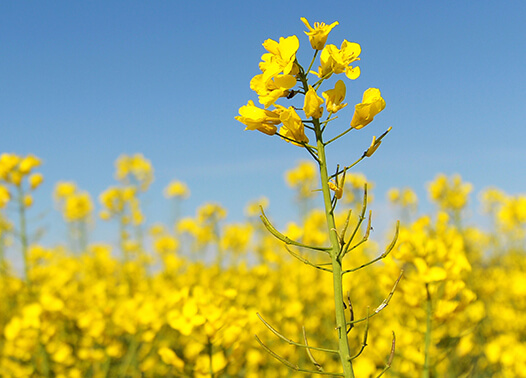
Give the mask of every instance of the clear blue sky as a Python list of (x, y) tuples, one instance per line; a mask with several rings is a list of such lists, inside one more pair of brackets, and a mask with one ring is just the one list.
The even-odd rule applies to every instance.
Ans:
[(242, 130), (244, 126), (234, 119), (240, 106), (257, 99), (249, 87), (249, 80), (257, 73), (264, 39), (296, 34), (300, 39), (300, 57), (311, 53), (300, 17), (327, 23), (340, 22), (328, 39), (338, 46), (343, 38), (362, 44), (361, 77), (348, 85), (348, 109), (333, 126), (344, 130), (351, 118), (353, 105), (361, 100), (362, 91), (370, 87), (380, 88), (388, 106), (370, 126), (335, 144), (330, 152), (333, 163), (349, 164), (364, 151), (373, 136), (392, 126), (393, 130), (374, 157), (357, 167), (375, 183), (378, 205), (389, 187), (412, 186), (425, 201), (425, 185), (438, 173), (459, 173), (478, 190), (493, 184), (510, 193), (525, 192), (526, 88), (526, 1), (460, 1), (456, 2), (406, 1), (352, 1), (325, 3), (311, 0), (250, 2), (106, 1), (0, 2), (0, 151), (41, 156), (46, 180), (38, 195), (36, 211), (51, 211), (45, 223), (52, 234), (64, 232), (52, 210), (51, 193), (58, 180), (72, 180), (95, 197), (113, 182), (113, 162), (121, 153), (143, 153), (154, 164), (156, 180), (147, 196), (146, 212), (149, 221), (170, 219), (160, 192), (173, 177), (187, 182), (193, 194), (184, 209), (189, 215), (204, 201), (218, 201), (229, 209), (229, 220), (240, 220), (245, 202), (265, 194), (270, 200), (270, 212), (283, 224), (290, 216), (292, 192), (283, 183), (283, 172), (308, 155), (304, 151), (276, 138)]

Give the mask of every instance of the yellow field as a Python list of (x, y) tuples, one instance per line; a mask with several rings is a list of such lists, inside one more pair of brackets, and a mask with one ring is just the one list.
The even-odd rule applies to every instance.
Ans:
[[(256, 341), (255, 334), (268, 349), (300, 368), (316, 369), (305, 349), (283, 341), (258, 318), (257, 314), (285, 338), (304, 344), (303, 325), (309, 346), (335, 349), (334, 293), (330, 274), (302, 262), (325, 263), (326, 255), (291, 246), (287, 247), (304, 262), (289, 255), (282, 242), (268, 232), (259, 218), (259, 205), (266, 206), (264, 198), (247, 205), (245, 223), (225, 224), (226, 209), (216, 204), (203, 204), (192, 218), (178, 219), (175, 225), (155, 225), (145, 229), (139, 198), (151, 182), (153, 167), (140, 155), (119, 158), (117, 176), (122, 183), (101, 194), (102, 218), (121, 224), (120, 246), (89, 244), (87, 228), (95, 219), (91, 197), (71, 183), (57, 183), (54, 198), (71, 230), (69, 246), (50, 249), (28, 244), (23, 217), (32, 204), (31, 194), (41, 183), (38, 158), (3, 154), (0, 159), (0, 203), (3, 207), (1, 227), (1, 249), (16, 248), (25, 258), (25, 276), (16, 276), (3, 256), (0, 284), (0, 370), (5, 377), (48, 376), (76, 377), (95, 376), (173, 376), (274, 377), (302, 375), (278, 361)], [(438, 176), (428, 189), (438, 211), (430, 216), (416, 216), (417, 197), (410, 189), (391, 190), (388, 197), (399, 210), (402, 222), (395, 248), (380, 262), (344, 276), (344, 289), (351, 299), (352, 315), (346, 298), (347, 320), (371, 319), (354, 323), (348, 335), (352, 355), (364, 350), (353, 362), (354, 374), (359, 377), (377, 376), (386, 366), (396, 337), (394, 357), (388, 376), (421, 376), (425, 368), (433, 376), (525, 376), (526, 368), (526, 254), (524, 246), (524, 226), (526, 222), (526, 197), (510, 196), (496, 189), (485, 190), (480, 198), (494, 225), (489, 232), (465, 225), (462, 219), (472, 187), (455, 177)], [(307, 245), (324, 246), (328, 243), (323, 211), (307, 206), (316, 186), (315, 166), (304, 162), (286, 174), (288, 184), (296, 191), (305, 218), (301, 224), (290, 223), (282, 233)], [(342, 200), (353, 212), (348, 230), (357, 229), (354, 239), (360, 244), (350, 252), (343, 268), (349, 270), (383, 254), (385, 246), (364, 242), (368, 217), (357, 226), (362, 209), (364, 176), (348, 174)], [(341, 372), (337, 354), (312, 350), (312, 358), (327, 372)], [(164, 191), (169, 200), (177, 203), (189, 195), (189, 189), (182, 183), (173, 183)], [(347, 212), (335, 214), (337, 227), (344, 225)], [(404, 274), (389, 302), (389, 296), (403, 268)], [(199, 260), (212, 253), (216, 262), (205, 264)]]

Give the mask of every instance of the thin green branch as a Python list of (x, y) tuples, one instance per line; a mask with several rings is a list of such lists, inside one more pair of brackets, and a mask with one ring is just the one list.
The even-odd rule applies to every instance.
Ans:
[(391, 350), (388, 361), (385, 367), (382, 371), (377, 377), (378, 378), (382, 376), (391, 366), (392, 362), (394, 358), (395, 350), (396, 338), (395, 333), (396, 332), (392, 331), (393, 337)]
[(299, 343), (287, 338), (280, 333), (267, 322), (265, 321), (259, 313), (255, 313), (258, 317), (271, 332), (284, 341), (291, 345), (294, 345), (298, 347), (305, 348), (322, 352), (337, 354), (340, 353), (338, 352), (340, 351), (331, 349), (315, 347)]
[(382, 311), (389, 303), (403, 275), (403, 271), (402, 269), (399, 276), (397, 279), (394, 284), (392, 289), (388, 295), (384, 300), (375, 310), (373, 314), (369, 315), (366, 317), (348, 322), (347, 321), (347, 325), (355, 324), (363, 321), (368, 320), (368, 316), (370, 319)]
[(286, 245), (285, 246), (286, 250), (294, 257), (300, 261), (317, 269), (324, 271), (331, 272), (332, 274), (332, 270), (318, 265), (311, 262), (309, 260), (294, 252)]
[(323, 252), (327, 253), (332, 249), (329, 247), (321, 247), (309, 246), (302, 243), (297, 242), (289, 238), (278, 231), (270, 222), (266, 216), (264, 212), (262, 207), (260, 207), (261, 211), (260, 217), (265, 226), (270, 233), (278, 239), (288, 245), (292, 245), (309, 249)]
[[(375, 145), (378, 146), (381, 142), (382, 139), (391, 131), (392, 127), (389, 127), (382, 135), (375, 140)], [(369, 148), (363, 153), (362, 158), (368, 157), (367, 152), (368, 154), (369, 149)]]
[[(322, 366), (316, 361), (310, 349), (308, 348), (306, 348), (306, 352), (310, 360), (319, 372), (324, 372), (324, 370)], [(306, 334), (305, 328), (306, 327), (302, 326), (302, 329), (305, 346), (306, 344), (308, 347), (308, 342)]]
[(346, 171), (350, 169), (356, 165), (365, 158), (364, 156), (360, 157), (360, 158), (350, 165), (345, 167), (341, 170), (336, 172), (336, 173), (329, 177), (329, 179), (331, 179)]
[(350, 297), (350, 295), (349, 291), (347, 291), (347, 295), (348, 305), (350, 315), (349, 319), (351, 323), (349, 326), (349, 327), (346, 332), (348, 334), (354, 326), (354, 324), (352, 323), (354, 319), (354, 311)]
[(352, 127), (341, 133), (335, 137), (326, 142), (325, 141), (325, 145), (327, 145), (336, 140), (342, 137), (355, 128), (353, 127)]
[(311, 69), (314, 63), (316, 58), (319, 51), (320, 50), (315, 50), (315, 52), (312, 59), (310, 64), (306, 72), (308, 73)]
[[(368, 241), (369, 236), (372, 228), (371, 224), (372, 218), (372, 211), (370, 210), (369, 214), (368, 223), (366, 228), (366, 232), (363, 238), (356, 244), (349, 248), (350, 244), (349, 242), (347, 245), (344, 255), (360, 246), (361, 245)], [(370, 263), (367, 263), (369, 264), (363, 266), (371, 265), (370, 264)]]
[(332, 376), (337, 376), (341, 377), (345, 375), (338, 373), (334, 373), (317, 371), (305, 369), (300, 368), (298, 365), (295, 365), (291, 363), (273, 351), (262, 342), (256, 335), (255, 337), (258, 343), (271, 355), (285, 365), (290, 368), (296, 371), (307, 373)]
[(370, 316), (369, 312), (369, 308), (368, 307), (367, 314), (366, 326), (365, 328), (363, 340), (361, 348), (355, 356), (351, 357), (351, 360), (353, 360), (357, 358), (357, 357), (361, 355), (367, 345), (368, 332), (369, 328), (369, 320)]
[[(385, 258), (393, 249), (396, 244), (397, 238), (398, 240), (399, 230), (399, 221), (397, 221), (395, 233), (393, 239), (382, 255), (358, 267), (351, 269), (343, 271), (342, 274), (350, 273), (358, 270), (368, 266), (380, 260)], [(352, 249), (356, 248), (359, 245), (366, 240), (364, 237), (365, 240), (363, 240), (359, 243), (351, 248)], [(369, 222), (369, 226), (370, 228), (370, 224)]]
[(282, 138), (288, 141), (293, 143), (302, 145), (304, 147), (308, 147), (313, 149), (316, 150), (316, 147), (296, 140), (285, 136), (281, 134), (278, 132), (277, 132), (273, 135), (277, 135)]
[(345, 220), (343, 228), (341, 232), (340, 241), (341, 246), (343, 246), (345, 243), (344, 239), (349, 223), (352, 212), (352, 209), (350, 209)]
[(364, 195), (362, 209), (361, 213), (359, 217), (358, 222), (349, 240), (346, 244), (344, 248), (340, 251), (340, 255), (337, 257), (343, 258), (347, 253), (352, 242), (358, 231), (359, 230), (362, 223), (365, 218), (365, 214), (367, 206), (367, 197), (368, 199), (367, 190), (367, 182), (364, 186)]
[(306, 149), (313, 158), (319, 163), (319, 159), (316, 152), (316, 149), (310, 146), (307, 146), (305, 143), (304, 145)]

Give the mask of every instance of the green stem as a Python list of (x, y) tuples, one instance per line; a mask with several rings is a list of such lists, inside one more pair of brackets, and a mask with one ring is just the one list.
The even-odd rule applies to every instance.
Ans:
[(432, 315), (432, 309), (431, 296), (429, 290), (429, 284), (426, 283), (425, 287), (426, 287), (427, 298), (426, 301), (426, 323), (425, 346), (425, 359), (424, 364), (423, 375), (422, 373), (423, 378), (430, 378), (430, 364), (429, 357), (431, 342)]
[(335, 308), (336, 324), (336, 328), (338, 332), (339, 346), (339, 353), (344, 375), (345, 378), (354, 377), (350, 354), (350, 350), (346, 330), (346, 325), (342, 277), (342, 263), (339, 257), (340, 249), (340, 245), (336, 229), (335, 221), (332, 207), (330, 190), (328, 185), (329, 177), (327, 167), (325, 152), (325, 146), (322, 139), (320, 124), (318, 120), (315, 120), (316, 137), (318, 146), (319, 166), (326, 218), (330, 241), (332, 247), (330, 251), (332, 265)]

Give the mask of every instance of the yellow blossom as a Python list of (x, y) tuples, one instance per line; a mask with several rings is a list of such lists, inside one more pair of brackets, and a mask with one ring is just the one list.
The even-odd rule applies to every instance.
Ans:
[(444, 210), (450, 210), (457, 211), (463, 209), (467, 204), (469, 198), (469, 194), (472, 190), (472, 185), (469, 183), (463, 183), (460, 175), (454, 175), (450, 178), (443, 174), (441, 174), (436, 176), (435, 180), (428, 186), (430, 197), (434, 201)]
[(33, 190), (37, 188), (37, 187), (41, 185), (44, 179), (42, 174), (40, 173), (36, 173), (29, 176), (28, 181), (31, 189)]
[(33, 168), (40, 166), (41, 162), (40, 159), (33, 155), (28, 155), (20, 161), (19, 166), (19, 170), (21, 174), (25, 175), (31, 172)]
[(292, 75), (279, 75), (266, 79), (264, 74), (257, 75), (251, 80), (250, 85), (251, 89), (257, 93), (259, 97), (259, 101), (266, 108), (275, 103), (278, 98), (288, 96), (291, 88), (293, 88), (296, 84), (296, 78)]
[(319, 77), (325, 79), (329, 77), (334, 73), (335, 74), (345, 73), (349, 79), (354, 80), (360, 76), (360, 68), (351, 66), (350, 64), (360, 59), (359, 56), (361, 52), (361, 48), (359, 44), (349, 42), (344, 39), (339, 50), (335, 45), (330, 44), (325, 46), (320, 56), (320, 65), (318, 72), (312, 71), (311, 72)]
[(115, 161), (116, 171), (115, 173), (116, 179), (126, 184), (137, 184), (141, 191), (146, 191), (152, 182), (153, 180), (153, 169), (150, 161), (141, 154), (136, 154), (132, 156), (126, 155), (122, 155)]
[(0, 154), (0, 178), (4, 180), (9, 181), (8, 178), (9, 174), (16, 169), (21, 159), (18, 155), (5, 153)]
[(376, 141), (376, 136), (373, 136), (373, 138), (370, 146), (366, 151), (364, 154), (367, 158), (368, 157), (372, 156), (375, 151), (377, 150), (381, 143), (381, 140)]
[(76, 189), (76, 184), (72, 182), (60, 182), (56, 184), (54, 194), (56, 199), (62, 199), (67, 197), (75, 193), (77, 188)]
[(266, 81), (271, 78), (274, 77), (280, 73), (287, 75), (295, 75), (297, 68), (294, 64), (296, 57), (296, 53), (299, 47), (299, 39), (295, 36), (291, 36), (286, 38), (280, 37), (279, 42), (277, 42), (271, 39), (267, 39), (263, 44), (263, 47), (269, 52), (262, 55), (262, 61), (259, 66), (259, 67), (263, 73), (263, 81)]
[(80, 193), (68, 196), (65, 200), (63, 212), (65, 219), (70, 222), (72, 221), (76, 221), (88, 218), (93, 210), (93, 204), (90, 195), (86, 192)]
[(301, 161), (296, 167), (290, 170), (286, 171), (285, 175), (285, 179), (288, 186), (297, 190), (299, 198), (305, 198), (312, 197), (314, 194), (313, 189), (314, 191), (316, 183), (317, 175), (316, 168), (314, 163), (310, 161)]
[(181, 198), (188, 198), (190, 194), (190, 192), (186, 184), (180, 181), (176, 181), (174, 180), (165, 188), (164, 193), (165, 197), (168, 198), (178, 197)]
[(333, 28), (339, 24), (337, 21), (327, 26), (325, 23), (314, 22), (314, 28), (311, 27), (306, 18), (301, 17), (301, 20), (310, 31), (304, 33), (309, 36), (309, 40), (313, 49), (318, 50), (322, 50), (326, 42), (328, 35)]
[(380, 90), (376, 88), (369, 88), (364, 92), (363, 97), (362, 103), (356, 105), (354, 114), (351, 123), (351, 127), (356, 129), (360, 129), (372, 122), (373, 118), (385, 108), (386, 104), (384, 100), (381, 96)]
[(184, 369), (184, 361), (180, 358), (177, 355), (172, 349), (165, 347), (161, 347), (158, 351), (158, 353), (162, 360), (165, 364), (173, 366), (180, 370)]
[(0, 208), (3, 208), (9, 202), (10, 198), (10, 193), (8, 189), (4, 186), (0, 184)]
[(308, 143), (309, 141), (308, 137), (304, 134), (304, 125), (301, 119), (292, 106), (291, 105), (288, 109), (282, 108), (280, 115), (280, 119), (283, 125), (280, 129), (280, 134), (285, 137), (287, 137), (286, 141), (298, 146), (302, 146), (301, 142)]
[(262, 207), (264, 211), (268, 206), (269, 202), (268, 198), (264, 197), (262, 197), (257, 200), (252, 201), (247, 204), (244, 211), (246, 216), (250, 217), (259, 216), (261, 212)]
[(323, 99), (318, 96), (312, 86), (309, 85), (309, 88), (305, 96), (304, 101), (304, 105), (303, 109), (305, 113), (306, 117), (320, 118), (323, 113), (323, 107), (320, 106), (323, 104)]
[(329, 181), (328, 184), (329, 188), (335, 192), (335, 195), (337, 199), (341, 199), (343, 194), (343, 188), (336, 185), (333, 181)]
[(269, 135), (273, 135), (276, 133), (277, 129), (276, 125), (280, 124), (281, 122), (279, 113), (256, 107), (253, 101), (249, 99), (247, 105), (242, 106), (239, 110), (240, 116), (236, 116), (235, 119), (247, 126), (244, 130), (257, 130)]
[(32, 206), (33, 202), (33, 197), (31, 195), (27, 194), (23, 197), (23, 202), (24, 206), (28, 208)]
[(335, 87), (322, 93), (322, 96), (325, 98), (327, 111), (332, 112), (330, 113), (335, 113), (345, 107), (347, 103), (341, 104), (345, 100), (346, 92), (346, 88), (345, 84), (342, 80), (338, 80), (335, 84)]
[(418, 203), (418, 198), (416, 194), (412, 189), (408, 188), (399, 189), (393, 188), (388, 191), (387, 195), (390, 202), (394, 204), (397, 204), (403, 207), (416, 207)]

